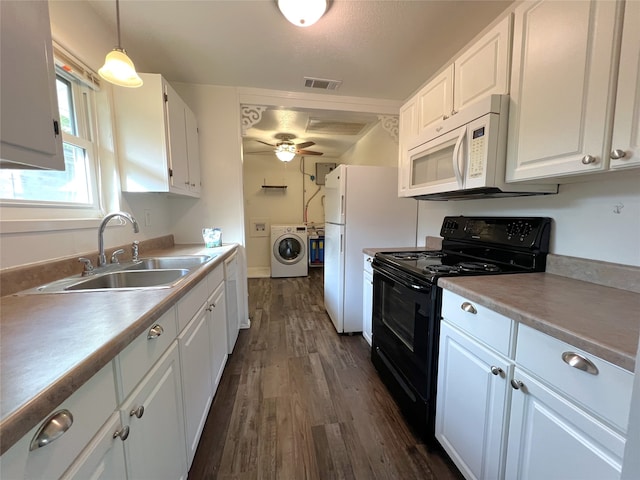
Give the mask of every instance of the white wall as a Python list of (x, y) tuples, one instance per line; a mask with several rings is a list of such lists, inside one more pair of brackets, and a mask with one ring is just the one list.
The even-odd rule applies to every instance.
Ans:
[(398, 144), (389, 133), (385, 131), (379, 122), (355, 145), (340, 157), (340, 163), (358, 165), (397, 166), (398, 160)]
[[(621, 264), (640, 266), (640, 177), (636, 174), (623, 173), (619, 175), (603, 176), (585, 182), (560, 185), (559, 195), (528, 197), (441, 202), (433, 201), (419, 201), (418, 238), (424, 241), (425, 235), (438, 236), (443, 217), (447, 215), (460, 215), (547, 216), (554, 219), (550, 251), (555, 254), (592, 259)], [(618, 214), (614, 213), (617, 204), (624, 205)]]

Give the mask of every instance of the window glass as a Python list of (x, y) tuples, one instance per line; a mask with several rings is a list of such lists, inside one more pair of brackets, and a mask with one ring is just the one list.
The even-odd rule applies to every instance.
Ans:
[[(0, 169), (0, 197), (5, 203), (29, 206), (30, 202), (36, 202), (40, 205), (47, 204), (63, 207), (67, 205), (97, 208), (97, 180), (92, 129), (93, 113), (90, 108), (93, 92), (78, 81), (59, 73), (56, 79), (56, 85), (63, 142), (63, 149), (65, 164), (65, 171), (6, 169)], [(87, 119), (81, 123), (78, 119)]]

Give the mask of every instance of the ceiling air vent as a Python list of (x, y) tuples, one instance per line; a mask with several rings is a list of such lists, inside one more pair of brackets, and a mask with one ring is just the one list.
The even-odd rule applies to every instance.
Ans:
[(304, 85), (305, 87), (309, 88), (336, 91), (342, 82), (343, 81), (308, 77), (304, 77), (305, 84)]

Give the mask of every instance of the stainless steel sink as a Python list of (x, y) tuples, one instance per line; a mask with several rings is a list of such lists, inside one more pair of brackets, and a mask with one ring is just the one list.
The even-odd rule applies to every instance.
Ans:
[(113, 289), (142, 288), (169, 286), (190, 272), (188, 269), (158, 269), (154, 270), (134, 270), (110, 272), (80, 281), (64, 288), (65, 291), (106, 289)]
[(142, 258), (134, 262), (128, 262), (120, 264), (112, 264), (102, 267), (96, 268), (90, 276), (76, 275), (58, 280), (35, 288), (16, 293), (16, 295), (55, 293), (69, 293), (74, 292), (118, 289), (123, 290), (171, 288), (192, 272), (196, 270), (206, 263), (214, 259), (218, 255), (182, 255), (178, 256), (162, 256)]
[(175, 256), (140, 258), (138, 261), (131, 265), (126, 267), (126, 270), (140, 270), (173, 269), (190, 269), (201, 265), (215, 258), (215, 256), (201, 255), (186, 255), (182, 256)]

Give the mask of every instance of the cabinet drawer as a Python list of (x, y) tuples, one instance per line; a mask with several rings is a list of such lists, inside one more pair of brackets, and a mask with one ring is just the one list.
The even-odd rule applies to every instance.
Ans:
[[(525, 325), (520, 325), (518, 329), (516, 357), (516, 363), (544, 380), (554, 388), (563, 393), (614, 425), (624, 433), (627, 428), (633, 380), (633, 374), (595, 356)], [(594, 374), (572, 367), (562, 359), (565, 352), (582, 356), (594, 365), (597, 370)]]
[(209, 295), (209, 293), (206, 280), (202, 280), (195, 286), (178, 302), (177, 309), (178, 332), (182, 331), (206, 301)]
[(45, 419), (28, 433), (2, 456), (0, 462), (0, 479), (23, 479), (58, 478), (66, 470), (116, 409), (116, 401), (113, 370), (113, 366), (110, 362), (54, 410), (50, 414), (66, 408), (73, 417), (73, 422), (67, 431), (49, 444), (31, 451), (29, 445)]
[[(165, 351), (177, 336), (176, 317), (176, 308), (172, 308), (153, 324), (116, 357), (116, 380), (118, 388), (118, 402), (122, 402)], [(158, 324), (161, 328), (162, 332), (159, 336), (150, 330)]]
[(372, 266), (373, 256), (367, 255), (365, 253), (364, 257), (363, 270), (366, 272), (373, 273)]
[(205, 299), (213, 292), (215, 291), (220, 284), (224, 279), (225, 275), (224, 268), (221, 264), (213, 270), (213, 271), (209, 273), (206, 280), (207, 288), (207, 295)]
[[(495, 350), (510, 358), (513, 358), (514, 321), (504, 316), (450, 291), (443, 290), (442, 316), (451, 323), (457, 326)], [(465, 311), (465, 306), (471, 311)], [(473, 309), (477, 313), (472, 313)]]

